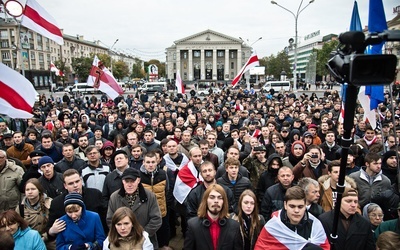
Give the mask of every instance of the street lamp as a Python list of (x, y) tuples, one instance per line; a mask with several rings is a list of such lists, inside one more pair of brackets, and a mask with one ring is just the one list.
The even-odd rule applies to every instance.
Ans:
[(120, 39), (116, 39), (112, 46), (109, 48), (110, 53), (110, 57), (111, 63), (110, 61), (111, 67), (110, 66), (111, 73), (113, 73), (113, 67), (112, 58), (111, 53), (112, 55), (112, 50), (115, 45), (119, 40)]
[(297, 30), (298, 22), (298, 18), (301, 12), (305, 9), (312, 3), (316, 0), (310, 0), (308, 4), (302, 8), (303, 0), (301, 0), (300, 4), (296, 13), (296, 14), (290, 10), (280, 5), (276, 2), (275, 1), (271, 1), (271, 4), (274, 4), (278, 6), (292, 14), (295, 20), (295, 35), (294, 54), (294, 63), (293, 72), (294, 78), (293, 89), (296, 90), (297, 90), (297, 56), (298, 32), (298, 28)]

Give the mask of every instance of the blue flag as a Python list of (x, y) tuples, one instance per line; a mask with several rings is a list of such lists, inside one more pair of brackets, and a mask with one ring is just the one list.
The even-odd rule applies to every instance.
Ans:
[[(369, 13), (368, 28), (369, 32), (381, 32), (387, 29), (387, 24), (382, 0), (369, 0)], [(366, 86), (365, 94), (370, 96), (371, 103), (370, 104), (372, 110), (378, 107), (378, 104), (384, 101), (384, 89), (383, 85), (377, 85), (375, 86)], [(382, 54), (382, 49), (384, 42), (380, 44), (371, 46), (368, 46), (367, 51), (368, 54)]]

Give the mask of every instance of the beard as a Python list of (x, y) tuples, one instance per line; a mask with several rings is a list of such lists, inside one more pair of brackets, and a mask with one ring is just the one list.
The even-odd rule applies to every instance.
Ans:
[(208, 207), (208, 210), (211, 214), (216, 216), (217, 215), (218, 215), (221, 210), (221, 207), (217, 205), (213, 205), (212, 207)]

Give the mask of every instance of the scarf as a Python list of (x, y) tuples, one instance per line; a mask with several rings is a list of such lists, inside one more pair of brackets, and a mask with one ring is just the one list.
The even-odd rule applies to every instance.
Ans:
[(127, 193), (125, 194), (125, 198), (127, 201), (130, 207), (131, 208), (132, 208), (135, 202), (135, 201), (139, 194), (139, 190), (138, 189), (132, 194), (127, 194)]
[(18, 144), (14, 143), (14, 147), (19, 151), (22, 151), (24, 147), (25, 143), (24, 141), (20, 141), (22, 142)]
[(370, 146), (374, 143), (375, 143), (377, 139), (375, 135), (374, 137), (371, 141), (367, 140), (365, 136), (363, 138), (367, 145)]

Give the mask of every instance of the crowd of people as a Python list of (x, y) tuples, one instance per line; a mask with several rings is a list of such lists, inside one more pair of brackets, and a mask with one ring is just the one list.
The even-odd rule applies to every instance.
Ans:
[(55, 249), (171, 249), (170, 242), (180, 229), (184, 238), (184, 249), (330, 249), (333, 245), (337, 249), (400, 249), (400, 188), (398, 139), (400, 135), (400, 116), (399, 103), (388, 98), (379, 107), (377, 129), (364, 120), (362, 106), (357, 106), (346, 168), (345, 187), (341, 200), (336, 240), (332, 240), (334, 211), (338, 196), (337, 185), (341, 169), (343, 125), (339, 121), (341, 101), (338, 91), (327, 89), (320, 98), (315, 94), (248, 92), (227, 88), (203, 98), (172, 93), (157, 93), (150, 97), (145, 92), (121, 96), (112, 101), (103, 94), (99, 99), (95, 95), (72, 97), (68, 95), (54, 99), (43, 95), (33, 109), (33, 119), (20, 119), (0, 118), (0, 249)]

